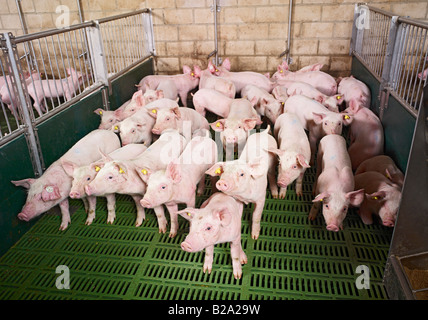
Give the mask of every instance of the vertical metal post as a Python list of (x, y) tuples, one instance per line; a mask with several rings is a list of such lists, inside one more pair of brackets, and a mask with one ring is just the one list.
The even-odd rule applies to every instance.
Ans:
[[(103, 83), (104, 85), (109, 87), (109, 91), (111, 92), (110, 84), (108, 78), (108, 72), (101, 33), (100, 28), (98, 21), (94, 21), (94, 26), (87, 28), (87, 33), (89, 42), (88, 46), (90, 53), (91, 60), (94, 71), (94, 81), (99, 83)], [(109, 110), (108, 100), (103, 97), (105, 109)]]
[(287, 54), (286, 58), (287, 60), (287, 64), (290, 65), (292, 61), (291, 60), (290, 54), (291, 40), (291, 31), (292, 15), (292, 11), (293, 1), (291, 0), (289, 0), (289, 8), (288, 27), (288, 31), (287, 46), (287, 50), (286, 48)]
[(4, 48), (5, 55), (4, 56), (7, 64), (12, 73), (11, 82), (12, 88), (15, 92), (18, 99), (18, 108), (20, 116), (21, 117), (25, 132), (25, 136), (29, 150), (30, 156), (35, 174), (36, 177), (41, 176), (43, 173), (44, 164), (38, 137), (36, 133), (36, 129), (33, 124), (33, 120), (30, 114), (29, 109), (31, 106), (28, 96), (27, 90), (25, 85), (23, 85), (24, 82), (22, 69), (19, 60), (18, 51), (15, 43), (13, 43), (13, 35), (10, 33), (4, 33), (2, 39), (6, 45)]
[(154, 38), (153, 24), (152, 17), (152, 11), (153, 10), (149, 9), (149, 13), (144, 13), (142, 14), (143, 24), (143, 29), (145, 44), (146, 49), (147, 47), (148, 53), (149, 53), (155, 56), (156, 52)]
[(218, 26), (217, 13), (220, 12), (221, 8), (218, 4), (218, 0), (213, 0), (213, 5), (211, 6), (211, 10), (214, 14), (214, 39), (215, 49), (209, 54), (207, 58), (209, 59), (210, 57), (214, 55), (214, 64), (217, 65), (221, 62), (218, 56)]
[(383, 69), (380, 86), (379, 92), (380, 104), (380, 112), (379, 116), (382, 120), (384, 110), (387, 108), (389, 95), (387, 92), (391, 86), (391, 77), (390, 79), (391, 72), (391, 68), (394, 57), (396, 40), (397, 36), (398, 28), (398, 16), (392, 16), (390, 23), (388, 39), (385, 56), (383, 64)]

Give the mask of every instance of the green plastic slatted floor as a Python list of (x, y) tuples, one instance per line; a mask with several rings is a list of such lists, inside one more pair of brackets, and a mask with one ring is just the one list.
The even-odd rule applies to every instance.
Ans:
[[(314, 222), (308, 220), (315, 171), (312, 167), (305, 175), (303, 197), (297, 198), (293, 186), (289, 188), (286, 199), (282, 200), (273, 199), (268, 191), (261, 226), (261, 233), (258, 240), (251, 239), (250, 232), (252, 205), (245, 206), (242, 227), (242, 244), (249, 261), (243, 267), (243, 277), (239, 281), (233, 278), (229, 244), (216, 245), (212, 273), (204, 274), (202, 270), (204, 253), (188, 253), (179, 248), (188, 231), (188, 222), (179, 216), (179, 233), (174, 239), (158, 232), (157, 221), (152, 210), (146, 211), (146, 219), (140, 228), (134, 227), (135, 215), (134, 203), (129, 196), (117, 195), (117, 217), (113, 226), (106, 224), (106, 203), (104, 198), (98, 199), (96, 220), (89, 226), (84, 225), (86, 217), (81, 200), (72, 200), (70, 204), (78, 209), (72, 216), (72, 223), (65, 232), (59, 231), (60, 216), (46, 213), (0, 260), (0, 299), (203, 299), (383, 299), (387, 298), (382, 282), (385, 261), (387, 257), (392, 230), (377, 224), (365, 226), (351, 209), (344, 223), (344, 230), (337, 233), (326, 230), (324, 220), (321, 213)], [(55, 284), (58, 276), (55, 269), (60, 265), (66, 265), (70, 271), (70, 289), (57, 289)], [(358, 265), (367, 265), (370, 270), (370, 289), (357, 289), (356, 280), (360, 274), (355, 272)], [(197, 207), (211, 195), (211, 187), (207, 178), (207, 188), (202, 196), (197, 198)]]

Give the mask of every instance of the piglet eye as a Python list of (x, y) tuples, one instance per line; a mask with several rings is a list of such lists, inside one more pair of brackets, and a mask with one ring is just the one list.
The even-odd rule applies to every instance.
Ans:
[(206, 229), (207, 231), (211, 230), (211, 227), (207, 227)]
[(111, 179), (109, 180), (113, 179), (113, 176), (109, 176), (108, 179)]
[(240, 176), (243, 177), (244, 175), (244, 173), (241, 173)]
[(329, 208), (328, 204), (326, 204), (325, 207), (328, 208)]
[(88, 182), (90, 179), (90, 177), (88, 177), (87, 180)]
[(160, 187), (164, 190), (165, 188), (166, 190), (166, 186), (164, 185)]

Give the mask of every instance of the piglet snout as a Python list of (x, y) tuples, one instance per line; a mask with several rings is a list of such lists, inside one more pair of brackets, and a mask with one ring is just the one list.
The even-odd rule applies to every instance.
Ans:
[(30, 219), (26, 213), (22, 212), (17, 215), (17, 216), (20, 220), (28, 222)]
[(73, 191), (69, 193), (70, 198), (75, 199), (79, 199), (81, 197), (80, 193), (76, 191)]
[(149, 208), (151, 207), (151, 203), (146, 199), (142, 199), (141, 201), (140, 199), (140, 204), (145, 208)]
[(394, 227), (395, 224), (393, 220), (386, 220), (382, 222), (384, 226), (390, 227)]
[(156, 128), (154, 128), (151, 130), (153, 134), (160, 135), (161, 134), (160, 129)]
[(222, 191), (226, 191), (230, 188), (230, 184), (227, 181), (223, 180), (219, 180), (218, 182), (217, 180), (216, 186), (218, 190)]
[(339, 231), (339, 227), (337, 225), (333, 224), (328, 224), (330, 225), (327, 225), (326, 229), (330, 231), (338, 232)]
[(192, 247), (191, 246), (188, 242), (185, 241), (181, 243), (181, 246), (182, 250), (187, 251), (185, 252), (190, 252), (192, 251)]
[(235, 136), (230, 136), (226, 138), (226, 143), (233, 144), (231, 143), (236, 143), (237, 141), (237, 137)]

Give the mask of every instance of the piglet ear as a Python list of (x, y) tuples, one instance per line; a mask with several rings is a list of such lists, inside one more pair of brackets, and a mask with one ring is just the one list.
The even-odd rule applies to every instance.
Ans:
[(223, 67), (229, 71), (231, 70), (231, 63), (229, 59), (230, 58), (226, 58), (221, 65)]
[(186, 74), (191, 74), (192, 72), (191, 68), (189, 66), (185, 65), (183, 67), (183, 73)]
[(102, 158), (103, 163), (104, 162), (108, 162), (113, 161), (113, 158), (107, 154), (103, 152), (99, 147), (98, 150)]
[(111, 129), (114, 133), (120, 133), (120, 123), (117, 123), (113, 125)]
[(386, 196), (386, 192), (384, 191), (378, 191), (371, 194), (366, 194), (366, 197), (371, 200), (376, 201), (382, 201)]
[(98, 162), (95, 162), (90, 164), (90, 167), (89, 167), (91, 171), (95, 171), (97, 174), (104, 166), (104, 162), (100, 162), (102, 161)]
[(61, 161), (61, 164), (64, 170), (68, 176), (73, 177), (74, 170), (76, 169), (76, 165), (74, 163), (67, 161)]
[(156, 93), (157, 99), (161, 99), (164, 98), (164, 94), (163, 90), (156, 90)]
[(132, 99), (136, 104), (136, 106), (141, 107), (145, 106), (145, 100), (144, 95), (142, 91), (143, 90), (139, 90), (133, 94)]
[(347, 126), (351, 124), (353, 120), (353, 115), (348, 113), (342, 113), (343, 117), (343, 122), (345, 126)]
[(232, 216), (228, 208), (221, 208), (223, 209), (214, 210), (213, 213), (213, 217), (218, 220), (219, 220), (222, 226), (227, 226), (231, 223), (232, 219)]
[(243, 126), (245, 131), (248, 131), (254, 129), (254, 128), (258, 123), (258, 119), (254, 118), (248, 118), (243, 120)]
[(207, 174), (211, 176), (219, 176), (223, 173), (224, 169), (224, 162), (219, 162), (215, 164), (204, 173)]
[(365, 196), (364, 189), (361, 189), (356, 191), (350, 192), (348, 192), (345, 196), (349, 201), (352, 207), (359, 207), (363, 201)]
[(51, 201), (59, 199), (61, 196), (59, 189), (57, 185), (46, 185), (43, 187), (42, 196), (42, 200), (46, 202), (47, 201)]
[(181, 115), (179, 107), (178, 106), (173, 108), (172, 107), (171, 111), (175, 116), (177, 119), (181, 119)]
[(215, 131), (220, 132), (224, 131), (224, 127), (225, 119), (220, 119), (215, 122), (211, 123), (210, 124), (211, 128)]
[(311, 201), (314, 202), (322, 202), (326, 200), (330, 195), (330, 194), (326, 192), (323, 192), (319, 194)]
[(211, 71), (209, 72), (213, 74), (216, 70), (216, 68), (212, 63), (210, 60), (208, 64), (208, 70)]
[(190, 221), (194, 218), (195, 214), (195, 208), (188, 207), (188, 208), (178, 211), (177, 213), (184, 218), (189, 221)]
[(279, 156), (282, 156), (283, 155), (285, 151), (280, 149), (269, 147), (271, 148), (264, 149), (265, 151), (275, 154)]
[(194, 73), (196, 77), (200, 77), (201, 76), (201, 72), (202, 72), (200, 67), (198, 65), (194, 65)]
[(266, 175), (267, 171), (267, 165), (264, 161), (263, 163), (261, 156), (257, 158), (252, 160), (247, 164), (249, 174), (250, 174), (252, 178), (256, 179), (264, 175)]
[(312, 112), (314, 120), (315, 123), (318, 124), (322, 123), (323, 120), (325, 116), (326, 115), (322, 113), (318, 113)]
[(140, 167), (135, 169), (138, 175), (141, 179), (141, 180), (147, 184), (150, 176), (152, 174), (152, 170), (146, 167)]
[(97, 114), (102, 117), (104, 112), (104, 110), (100, 108), (96, 108), (98, 109), (94, 110), (94, 113)]
[(37, 179), (29, 178), (27, 179), (26, 179), (15, 181), (10, 181), (16, 186), (18, 186), (23, 187), (27, 189), (29, 189), (31, 186), (36, 180)]
[(305, 158), (302, 154), (298, 154), (296, 158), (297, 158), (297, 162), (303, 167), (306, 168), (310, 168), (310, 166)]
[(166, 171), (166, 176), (172, 180), (174, 184), (175, 183), (179, 183), (181, 180), (182, 179), (180, 167), (177, 163), (172, 162), (167, 166)]
[(334, 99), (335, 99), (337, 105), (341, 104), (342, 102), (343, 104), (344, 99), (344, 95), (342, 94), (336, 94), (338, 95), (334, 95)]

